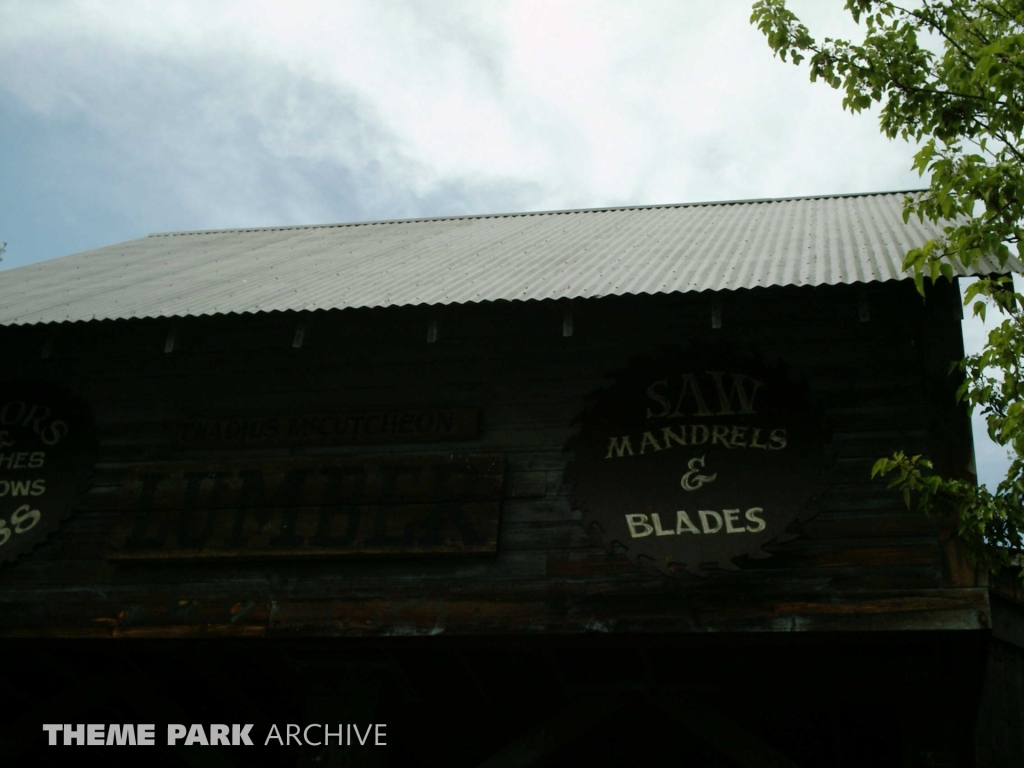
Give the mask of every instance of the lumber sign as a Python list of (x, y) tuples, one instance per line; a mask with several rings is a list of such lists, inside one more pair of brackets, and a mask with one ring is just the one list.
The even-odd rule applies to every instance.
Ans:
[(265, 460), (255, 459), (205, 463), (156, 464), (137, 467), (127, 478), (118, 503), (126, 512), (114, 532), (110, 560), (142, 560), (409, 555), (478, 555), (496, 552), (505, 460), (503, 454), (441, 454)]

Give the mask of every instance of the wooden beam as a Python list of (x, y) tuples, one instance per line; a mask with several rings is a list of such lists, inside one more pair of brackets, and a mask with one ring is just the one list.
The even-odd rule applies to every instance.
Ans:
[(777, 751), (757, 736), (721, 714), (703, 700), (699, 702), (689, 696), (665, 693), (649, 694), (649, 699), (694, 735), (742, 768), (797, 768), (797, 764)]
[(458, 656), (464, 671), (475, 689), (476, 689), (482, 700), (488, 705), (493, 705), (493, 700), (465, 654), (460, 652)]
[(515, 768), (531, 765), (582, 735), (633, 701), (633, 697), (619, 693), (584, 696), (573, 701), (524, 735), (481, 764), (479, 768)]

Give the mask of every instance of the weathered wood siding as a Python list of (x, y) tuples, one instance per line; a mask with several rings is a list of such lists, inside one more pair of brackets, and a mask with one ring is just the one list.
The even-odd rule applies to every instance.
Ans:
[[(955, 407), (948, 363), (961, 354), (955, 289), (941, 282), (923, 303), (908, 283), (759, 290), (729, 294), (611, 297), (572, 304), (574, 334), (562, 337), (565, 304), (531, 303), (188, 318), (0, 329), (5, 374), (41, 377), (58, 382), (90, 403), (101, 443), (93, 486), (56, 537), (20, 560), (0, 567), (0, 634), (83, 636), (273, 635), (288, 636), (918, 629), (984, 628), (988, 619), (988, 595), (934, 521), (904, 509), (898, 496), (868, 476), (873, 460), (896, 449), (932, 455), (945, 471), (965, 472), (969, 457), (967, 418)], [(573, 420), (609, 374), (634, 356), (689, 339), (739, 341), (785, 360), (808, 377), (833, 429), (828, 446), (831, 484), (822, 513), (800, 525), (798, 539), (770, 548), (775, 556), (702, 579), (638, 571), (620, 556), (606, 553), (583, 529), (561, 479)], [(132, 468), (149, 461), (448, 452), (503, 453), (507, 460), (497, 556), (477, 558), (332, 559), (261, 562), (115, 563), (106, 559), (120, 484)], [(480, 439), (449, 444), (205, 449), (173, 445), (169, 426), (182, 418), (393, 407), (479, 408)], [(721, 329), (711, 329), (712, 303), (721, 304)], [(427, 343), (428, 320), (438, 322), (437, 343)], [(302, 348), (292, 348), (298, 323), (306, 325)], [(170, 327), (177, 326), (174, 352), (164, 352)]]

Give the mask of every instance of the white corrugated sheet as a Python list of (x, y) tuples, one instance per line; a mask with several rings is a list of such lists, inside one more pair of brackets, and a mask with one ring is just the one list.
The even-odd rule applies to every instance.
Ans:
[[(390, 222), (151, 235), (140, 239), (45, 262), (0, 272), (0, 325), (111, 319), (408, 305), (425, 305), (741, 289), (786, 285), (819, 285), (904, 279), (900, 266), (904, 253), (938, 234), (937, 227), (902, 219), (903, 193), (502, 215)], [(997, 271), (995, 264), (980, 264), (978, 272)]]

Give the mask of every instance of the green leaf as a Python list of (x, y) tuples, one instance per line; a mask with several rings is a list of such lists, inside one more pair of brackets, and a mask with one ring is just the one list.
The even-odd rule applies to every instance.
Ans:
[[(751, 17), (776, 56), (807, 68), (809, 79), (843, 91), (842, 109), (855, 113), (876, 109), (882, 134), (919, 143), (909, 167), (927, 180), (928, 190), (905, 198), (901, 215), (908, 226), (912, 219), (938, 227), (943, 234), (906, 252), (902, 266), (922, 297), (931, 298), (930, 287), (940, 276), (952, 281), (961, 270), (978, 271), (983, 260), (1006, 270), (1015, 248), (1024, 240), (1024, 24), (1022, 0), (930, 0), (905, 6), (884, 0), (846, 0), (845, 9), (858, 25), (855, 39), (826, 39), (819, 44), (783, 0), (756, 0)], [(935, 474), (929, 460), (897, 452), (872, 464), (871, 478), (890, 475), (889, 486), (900, 489), (905, 503), (927, 512), (954, 516), (972, 561), (989, 570), (1009, 564), (1008, 546), (1024, 547), (1024, 298), (1005, 281), (980, 280), (965, 289), (963, 305), (972, 307), (975, 316), (996, 321), (981, 352), (950, 366), (958, 401), (985, 414), (988, 433), (1011, 450), (1011, 465), (997, 492)], [(892, 333), (945, 335), (950, 319), (937, 316), (922, 328)]]

